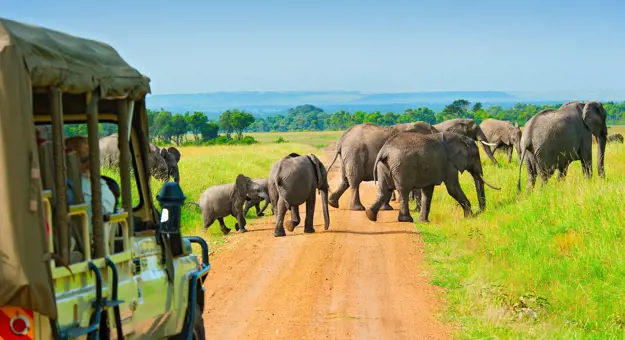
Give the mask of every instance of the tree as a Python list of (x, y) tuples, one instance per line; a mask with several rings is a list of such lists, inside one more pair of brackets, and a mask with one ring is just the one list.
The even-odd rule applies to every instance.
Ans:
[(470, 111), (476, 112), (481, 110), (482, 108), (482, 103), (480, 102), (476, 102), (473, 106), (472, 110)]
[(232, 125), (232, 121), (231, 117), (232, 115), (232, 111), (228, 110), (227, 110), (221, 114), (219, 118), (219, 125), (220, 129), (226, 133), (226, 137), (229, 139), (231, 138), (231, 134), (234, 129)]
[(184, 137), (188, 130), (187, 127), (187, 122), (185, 118), (190, 115), (187, 113), (184, 115), (177, 114), (172, 117), (171, 124), (171, 131), (173, 139), (177, 146), (179, 146), (184, 142)]
[(202, 141), (207, 141), (213, 139), (214, 139), (218, 136), (219, 126), (217, 123), (213, 122), (207, 122), (201, 126), (200, 132), (202, 137)]
[(254, 118), (252, 114), (245, 111), (241, 111), (237, 109), (232, 111), (230, 118), (230, 125), (234, 131), (236, 131), (238, 140), (242, 139), (243, 130), (250, 126), (254, 122)]
[(204, 139), (204, 134), (202, 133), (208, 123), (208, 118), (203, 112), (196, 111), (192, 114), (187, 116), (186, 119), (187, 125), (193, 136), (197, 145), (201, 139)]

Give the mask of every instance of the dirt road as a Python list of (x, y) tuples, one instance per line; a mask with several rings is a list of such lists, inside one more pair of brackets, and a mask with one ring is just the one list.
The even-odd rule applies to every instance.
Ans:
[[(434, 315), (440, 311), (440, 304), (436, 296), (436, 288), (428, 284), (421, 269), (423, 258), (423, 244), (411, 223), (396, 223), (397, 211), (381, 211), (377, 223), (369, 222), (364, 213), (347, 210), (350, 190), (341, 197), (339, 210), (330, 207), (330, 230), (323, 231), (323, 217), (318, 196), (315, 214), (315, 234), (303, 234), (305, 207), (300, 208), (302, 222), (294, 231), (281, 238), (272, 237), (273, 217), (249, 220), (249, 233), (235, 235), (229, 238), (230, 242), (211, 258), (212, 268), (206, 280), (205, 326), (208, 339), (440, 339), (450, 339), (449, 329), (441, 324)], [(375, 198), (375, 188), (372, 182), (361, 184), (361, 198), (366, 207)], [(336, 188), (338, 181), (335, 163), (329, 178), (331, 188)], [(330, 152), (322, 158), (327, 167), (334, 152)]]

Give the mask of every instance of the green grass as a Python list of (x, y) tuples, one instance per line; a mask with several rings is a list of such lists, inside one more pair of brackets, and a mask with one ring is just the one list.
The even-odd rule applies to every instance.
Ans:
[(267, 144), (268, 143), (273, 143), (280, 137), (284, 138), (288, 142), (307, 145), (317, 148), (325, 148), (340, 137), (343, 131), (322, 131), (318, 132), (281, 132), (259, 133), (253, 133), (245, 134), (252, 136), (261, 143)]
[[(475, 218), (465, 220), (460, 209), (442, 186), (435, 190), (429, 225), (416, 224), (426, 244), (426, 255), (433, 283), (446, 289), (447, 320), (458, 326), (456, 337), (470, 339), (625, 339), (625, 201), (622, 194), (625, 184), (625, 144), (609, 144), (606, 149), (606, 179), (597, 178), (595, 163), (593, 180), (583, 179), (580, 162), (572, 163), (566, 180), (559, 182), (553, 176), (543, 188), (539, 179), (533, 193), (526, 190), (526, 169), (522, 169), (522, 194), (517, 198), (518, 159), (514, 155), (512, 164), (508, 164), (501, 152), (495, 156), (504, 165), (499, 170), (483, 157), (485, 177), (490, 182), (503, 188), (499, 192), (486, 187), (487, 207), (484, 213)], [(477, 200), (471, 176), (466, 173), (460, 176), (463, 188), (476, 210)], [(610, 129), (610, 133), (622, 132), (623, 127)]]

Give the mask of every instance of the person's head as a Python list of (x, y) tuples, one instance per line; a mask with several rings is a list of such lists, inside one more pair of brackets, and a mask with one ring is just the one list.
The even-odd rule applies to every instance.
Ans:
[(80, 164), (81, 171), (84, 176), (90, 177), (89, 156), (89, 147), (87, 138), (82, 136), (74, 136), (68, 138), (65, 140), (66, 148), (76, 152), (77, 153)]

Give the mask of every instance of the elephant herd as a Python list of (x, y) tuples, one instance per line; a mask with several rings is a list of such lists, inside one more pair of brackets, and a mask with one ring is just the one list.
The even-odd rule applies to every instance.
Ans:
[[(148, 161), (149, 171), (152, 177), (165, 182), (172, 178), (176, 183), (180, 183), (180, 173), (178, 164), (181, 157), (180, 151), (174, 147), (160, 149), (155, 145), (150, 142), (150, 151), (148, 155)], [(99, 140), (100, 158), (100, 162), (103, 167), (119, 168), (119, 161), (118, 134), (116, 133), (109, 136), (104, 137)]]
[[(306, 219), (303, 232), (310, 233), (315, 231), (312, 223), (316, 201), (315, 190), (320, 193), (324, 219), (324, 228), (328, 230), (330, 220), (328, 206), (339, 208), (339, 198), (351, 188), (349, 210), (364, 211), (369, 220), (376, 221), (379, 210), (393, 210), (389, 203), (397, 190), (399, 201), (398, 222), (413, 222), (407, 203), (414, 198), (420, 212), (419, 221), (427, 223), (434, 187), (444, 183), (448, 194), (455, 199), (464, 212), (465, 217), (475, 216), (486, 209), (485, 185), (500, 190), (485, 179), (477, 141), (493, 165), (500, 166), (494, 156), (496, 149), (504, 150), (510, 163), (514, 148), (519, 159), (519, 176), (516, 192), (520, 191), (521, 168), (525, 162), (528, 178), (528, 189), (533, 189), (538, 175), (544, 184), (558, 170), (560, 179), (564, 178), (571, 162), (581, 160), (584, 175), (589, 179), (592, 175), (592, 147), (594, 138), (597, 145), (597, 167), (600, 178), (605, 176), (604, 161), (607, 141), (623, 142), (622, 134), (608, 135), (606, 122), (607, 114), (601, 103), (596, 101), (580, 102), (567, 102), (557, 109), (545, 109), (534, 115), (526, 124), (522, 132), (517, 124), (489, 118), (480, 124), (469, 118), (456, 118), (433, 125), (423, 122), (405, 123), (392, 126), (381, 126), (369, 123), (352, 126), (342, 134), (336, 144), (336, 153), (328, 168), (314, 155), (289, 154), (273, 164), (267, 178), (252, 179), (240, 173), (235, 183), (209, 187), (201, 196), (199, 204), (202, 211), (204, 227), (208, 228), (217, 218), (224, 234), (229, 232), (222, 219), (230, 214), (237, 218), (236, 229), (245, 233), (245, 214), (254, 205), (259, 217), (270, 202), (275, 218), (274, 237), (285, 236), (285, 228), (291, 232), (300, 222), (299, 205), (306, 203)], [(475, 214), (459, 182), (459, 174), (468, 171), (473, 178), (478, 198), (479, 211)], [(377, 188), (376, 200), (367, 208), (360, 202), (359, 185), (365, 181), (375, 181)], [(338, 188), (330, 193), (327, 175), (338, 158), (341, 163)], [(287, 210), (291, 210), (291, 221), (283, 221)], [(264, 200), (264, 207), (260, 209), (260, 203)]]

